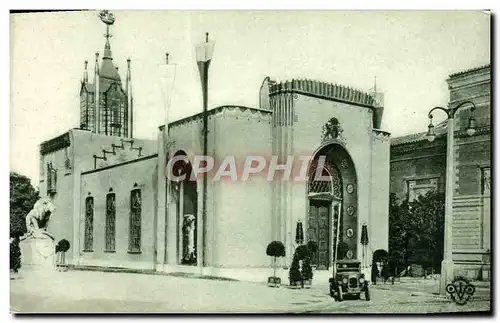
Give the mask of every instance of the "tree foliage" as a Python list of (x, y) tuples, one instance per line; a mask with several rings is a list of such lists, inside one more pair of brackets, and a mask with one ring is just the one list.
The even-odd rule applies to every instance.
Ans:
[(19, 237), (14, 237), (10, 243), (10, 268), (13, 272), (17, 273), (18, 271), (21, 267), (21, 252), (19, 244)]
[(310, 256), (310, 252), (307, 246), (305, 245), (299, 245), (295, 250), (295, 254), (298, 258), (300, 260), (304, 260), (305, 258)]
[(273, 277), (276, 277), (276, 258), (279, 257), (284, 257), (285, 255), (285, 248), (284, 244), (280, 241), (271, 241), (273, 242), (269, 243), (266, 249), (266, 255), (273, 257), (273, 263), (274, 273)]
[(316, 242), (311, 240), (312, 241), (308, 241), (307, 246), (308, 250), (309, 248), (309, 254), (310, 252), (311, 256), (317, 252), (318, 248), (318, 246)]
[(273, 257), (284, 257), (285, 255), (285, 248), (282, 242), (280, 241), (271, 241), (273, 242), (269, 243), (266, 249), (266, 255)]
[(64, 239), (61, 239), (56, 246), (56, 252), (67, 252), (69, 250), (70, 246), (70, 242), (68, 240)]
[(26, 231), (26, 225), (25, 218), (35, 203), (39, 198), (39, 193), (31, 184), (30, 179), (23, 175), (11, 171), (10, 176), (10, 228), (11, 236), (22, 236)]
[(443, 255), (444, 225), (444, 194), (437, 192), (431, 191), (426, 194), (419, 197), (409, 204), (408, 200), (398, 203), (394, 194), (390, 195), (389, 216), (389, 244), (390, 256), (394, 262), (407, 265), (414, 263), (419, 264), (439, 270)]
[(300, 271), (299, 255), (295, 251), (289, 271), (289, 278), (290, 284), (297, 282), (302, 281), (302, 275)]
[(313, 278), (313, 273), (311, 263), (311, 258), (309, 254), (308, 256), (304, 258), (302, 266), (302, 275), (304, 280), (312, 280)]

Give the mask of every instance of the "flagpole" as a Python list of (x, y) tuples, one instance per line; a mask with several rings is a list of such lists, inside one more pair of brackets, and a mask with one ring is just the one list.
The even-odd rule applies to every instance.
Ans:
[(165, 64), (160, 65), (160, 73), (162, 74), (160, 78), (162, 82), (162, 92), (164, 104), (164, 119), (165, 131), (168, 135), (169, 115), (172, 95), (174, 87), (176, 73), (176, 69), (177, 65), (175, 64), (170, 64), (169, 59), (169, 53), (165, 53)]
[[(196, 58), (199, 71), (202, 91), (203, 107), (203, 112), (202, 116), (203, 122), (202, 144), (203, 150), (203, 156), (207, 157), (208, 151), (208, 74), (215, 44), (208, 39), (209, 34), (205, 33), (205, 42), (201, 43), (196, 46)], [(203, 172), (202, 209), (202, 219), (201, 223), (202, 235), (202, 241), (201, 245), (202, 249), (201, 266), (203, 275), (203, 267), (208, 266), (207, 257), (207, 224), (207, 180), (208, 182), (207, 172)]]
[(342, 201), (341, 203), (340, 201), (337, 207), (338, 216), (337, 225), (336, 235), (335, 242), (335, 250), (333, 266), (333, 277), (335, 277), (336, 271), (336, 265), (338, 249), (339, 235), (341, 219), (342, 218), (341, 205)]
[[(158, 211), (159, 215), (162, 214), (158, 219), (159, 223), (163, 223), (165, 231), (163, 241), (158, 241), (158, 245), (163, 244), (163, 260), (164, 264), (168, 263), (167, 244), (168, 246), (168, 202), (169, 198), (168, 187), (169, 189), (168, 171), (166, 167), (169, 157), (170, 143), (168, 142), (169, 122), (169, 114), (172, 96), (175, 80), (176, 64), (169, 64), (169, 53), (165, 53), (165, 64), (161, 64), (159, 67), (161, 92), (163, 100), (163, 104), (164, 116), (163, 120), (164, 124), (162, 133), (158, 139), (160, 146), (158, 151), (159, 155), (158, 182), (158, 191), (160, 200), (164, 200), (159, 205)], [(163, 206), (164, 212), (160, 211)]]

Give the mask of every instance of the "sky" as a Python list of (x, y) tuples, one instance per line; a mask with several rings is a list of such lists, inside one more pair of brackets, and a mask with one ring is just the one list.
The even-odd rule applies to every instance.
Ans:
[[(308, 78), (350, 86), (365, 91), (373, 87), (376, 77), (377, 88), (385, 94), (385, 105), (382, 129), (395, 136), (426, 131), (427, 112), (436, 105), (445, 106), (450, 98), (446, 80), (450, 74), (490, 63), (490, 14), (475, 11), (198, 11), (113, 11), (116, 20), (110, 31), (112, 35), (110, 42), (114, 62), (125, 81), (126, 61), (130, 57), (134, 100), (134, 137), (156, 139), (158, 126), (164, 123), (164, 107), (160, 86), (159, 65), (163, 64), (166, 51), (170, 54), (170, 63), (177, 64), (175, 84), (171, 100), (170, 122), (202, 111), (201, 87), (195, 56), (195, 44), (204, 41), (206, 31), (210, 33), (210, 40), (216, 43), (209, 76), (209, 108), (229, 104), (258, 107), (258, 92), (263, 79), (268, 76), (277, 81), (299, 78)], [(105, 26), (97, 16), (98, 12), (58, 12), (60, 13), (13, 14), (10, 18), (10, 170), (29, 176), (36, 187), (39, 179), (39, 144), (79, 125), (79, 92), (85, 60), (89, 60), (89, 80), (93, 75), (96, 50), (103, 54)], [(445, 117), (436, 115), (436, 121)]]

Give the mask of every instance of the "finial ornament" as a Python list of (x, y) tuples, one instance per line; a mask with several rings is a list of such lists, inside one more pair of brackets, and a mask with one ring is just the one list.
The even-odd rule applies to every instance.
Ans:
[(166, 63), (168, 66), (169, 62), (169, 53), (166, 53)]
[(205, 33), (206, 37), (206, 41), (208, 44), (208, 41), (209, 33), (207, 32)]
[(102, 10), (101, 12), (100, 10), (99, 16), (102, 22), (109, 26), (109, 25), (113, 25), (115, 21), (115, 17), (113, 13), (112, 13), (107, 10)]

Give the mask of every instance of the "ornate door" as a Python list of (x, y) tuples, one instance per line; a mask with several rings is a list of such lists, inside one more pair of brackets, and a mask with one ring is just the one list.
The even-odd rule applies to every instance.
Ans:
[(308, 240), (317, 242), (318, 248), (316, 253), (313, 257), (311, 263), (317, 266), (317, 269), (328, 269), (330, 262), (330, 237), (329, 233), (331, 232), (330, 227), (330, 202), (310, 200), (310, 204), (308, 226)]
[(342, 224), (340, 223), (339, 222), (339, 217), (341, 210), (341, 205), (340, 201), (333, 201), (332, 207), (333, 211), (333, 223), (331, 232), (332, 232), (331, 240), (332, 242), (332, 250), (331, 255), (332, 262), (337, 259), (336, 253), (338, 253), (338, 247), (337, 240), (341, 240), (338, 234), (341, 229), (342, 228), (338, 226)]

